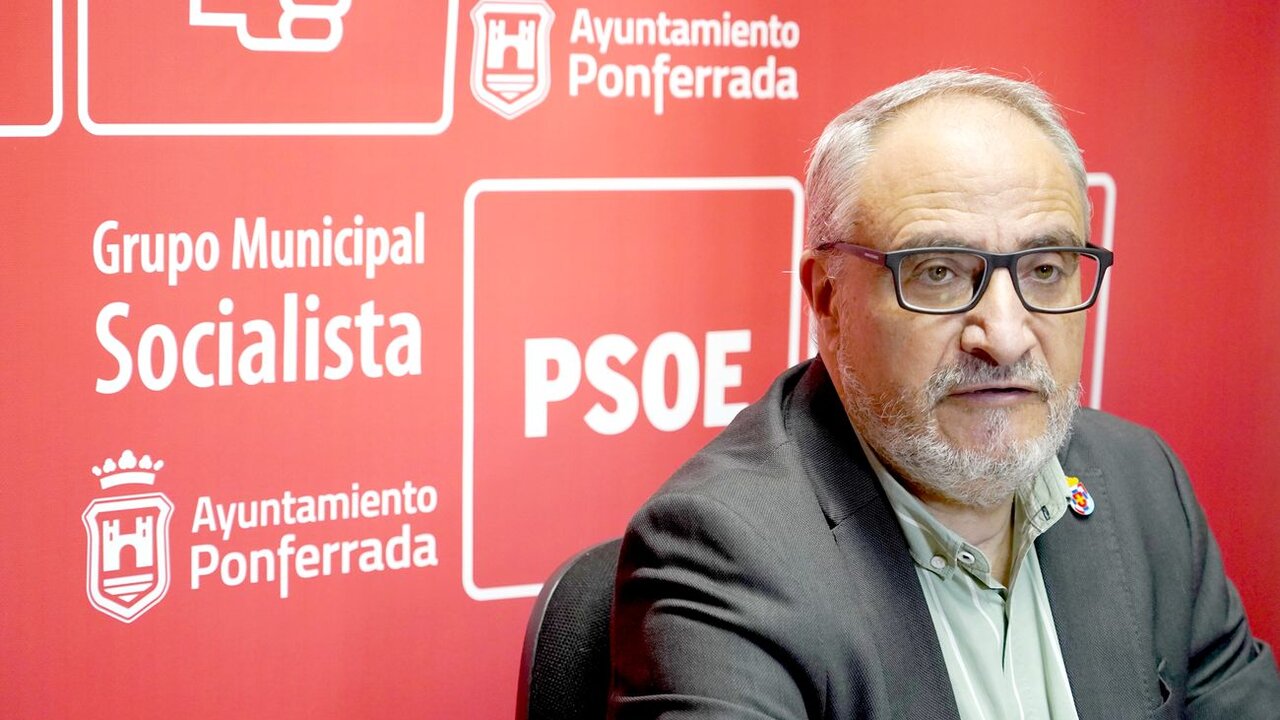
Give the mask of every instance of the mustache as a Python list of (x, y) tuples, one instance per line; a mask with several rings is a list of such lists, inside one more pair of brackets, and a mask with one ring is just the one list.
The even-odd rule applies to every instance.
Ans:
[(970, 355), (965, 355), (956, 363), (937, 369), (925, 384), (921, 391), (928, 408), (934, 406), (957, 388), (962, 386), (992, 383), (1004, 383), (1024, 385), (1034, 388), (1045, 401), (1058, 393), (1059, 386), (1046, 362), (1025, 356), (1015, 363), (1008, 365), (992, 365)]

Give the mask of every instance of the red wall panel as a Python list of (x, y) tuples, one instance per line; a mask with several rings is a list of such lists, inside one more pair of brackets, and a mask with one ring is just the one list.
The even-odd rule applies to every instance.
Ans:
[[(964, 65), (1037, 80), (1064, 108), (1091, 170), (1114, 183), (1114, 214), (1105, 212), (1106, 187), (1094, 188), (1096, 236), (1110, 218), (1116, 255), (1101, 363), (1094, 361), (1100, 308), (1092, 312), (1087, 385), (1101, 384), (1100, 407), (1156, 428), (1184, 459), (1259, 635), (1280, 642), (1280, 527), (1275, 524), (1280, 421), (1280, 288), (1271, 279), (1280, 260), (1280, 10), (1272, 3), (1152, 8), (1136, 3), (785, 3), (339, 2), (326, 5), (229, 0), (187, 3), (15, 0), (0, 10), (0, 66), (9, 78), (0, 112), (0, 194), (1, 377), (0, 432), (6, 477), (0, 485), (0, 642), (16, 659), (0, 667), (0, 700), (11, 717), (344, 717), (357, 716), (502, 717), (512, 713), (520, 641), (536, 584), (575, 549), (621, 532), (628, 515), (681, 460), (718, 431), (727, 410), (755, 398), (777, 372), (808, 351), (792, 278), (805, 150), (830, 117), (873, 90), (931, 69)], [(660, 16), (715, 25), (726, 35), (709, 48), (600, 38), (607, 21)], [(118, 499), (161, 492), (170, 503), (167, 574), (83, 512), (105, 498), (126, 541), (135, 527), (163, 535), (162, 517)], [(259, 218), (264, 229), (315, 234), (316, 260), (247, 267)], [(102, 488), (92, 469), (128, 450), (165, 462), (151, 484)], [(205, 268), (142, 273), (159, 234), (182, 253), (204, 233)], [(734, 45), (734, 21), (761, 21), (764, 46)], [(225, 533), (232, 510), (256, 516)], [(92, 557), (87, 526), (103, 534)], [(131, 255), (132, 273), (111, 261)]]

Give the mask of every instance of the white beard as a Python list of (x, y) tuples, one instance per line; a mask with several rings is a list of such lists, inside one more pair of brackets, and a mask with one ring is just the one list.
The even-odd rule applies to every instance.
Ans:
[[(869, 395), (857, 377), (842, 338), (837, 351), (846, 411), (861, 437), (893, 471), (917, 489), (964, 506), (991, 507), (1010, 499), (1018, 492), (1030, 488), (1038, 472), (1068, 440), (1080, 392), (1079, 383), (1063, 388), (1055, 381), (1046, 364), (1026, 358), (1009, 366), (993, 366), (967, 354), (961, 362), (935, 371), (920, 391)], [(979, 446), (968, 448), (955, 447), (939, 429), (935, 408), (951, 389), (961, 385), (1013, 381), (1037, 388), (1048, 403), (1048, 413), (1043, 434), (1025, 441), (1013, 438), (1009, 409), (993, 408), (983, 411)]]

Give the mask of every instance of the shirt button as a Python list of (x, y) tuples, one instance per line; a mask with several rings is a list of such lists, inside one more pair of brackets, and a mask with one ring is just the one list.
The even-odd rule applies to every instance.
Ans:
[(943, 570), (947, 565), (946, 559), (939, 555), (936, 555), (931, 558), (930, 563), (933, 568), (937, 570)]
[(963, 550), (957, 553), (957, 558), (962, 564), (969, 565), (975, 562), (976, 558), (972, 553)]

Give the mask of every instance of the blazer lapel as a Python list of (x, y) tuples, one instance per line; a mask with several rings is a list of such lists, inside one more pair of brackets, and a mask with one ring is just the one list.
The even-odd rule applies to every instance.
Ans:
[(855, 594), (850, 603), (859, 616), (866, 616), (865, 628), (875, 640), (893, 718), (959, 719), (959, 714), (934, 626), (901, 528), (852, 431), (842, 405), (820, 360), (814, 360), (792, 394), (786, 414), (787, 432), (799, 448), (799, 453), (845, 562)]
[(1099, 469), (1087, 467), (1088, 461), (1073, 452), (1062, 462), (1067, 474), (1079, 477), (1095, 500), (1095, 512), (1083, 518), (1070, 511), (1037, 540), (1039, 561), (1072, 694), (1080, 720), (1145, 717), (1150, 710), (1144, 690), (1150, 656), (1139, 648), (1137, 628), (1141, 627), (1122, 560), (1122, 553), (1107, 493), (1107, 479)]

